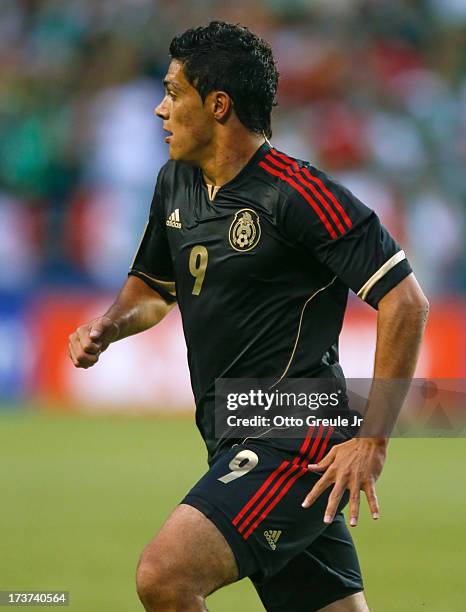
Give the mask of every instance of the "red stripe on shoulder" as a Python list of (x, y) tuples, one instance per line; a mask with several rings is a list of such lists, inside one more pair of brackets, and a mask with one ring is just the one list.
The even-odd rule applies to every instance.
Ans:
[(335, 197), (330, 190), (327, 189), (322, 181), (317, 177), (311, 174), (308, 169), (305, 168), (303, 171), (308, 178), (316, 183), (333, 203), (340, 213), (344, 221), (348, 228), (352, 228), (352, 222), (345, 211), (340, 203)]
[(282, 172), (270, 166), (263, 161), (258, 164), (269, 173), (278, 177), (292, 186), (302, 195), (315, 211), (325, 226), (328, 232), (333, 239), (337, 239), (337, 234), (322, 211), (316, 203), (300, 184)]
[(321, 204), (328, 213), (342, 236), (346, 231), (334, 211), (320, 193), (316, 189), (313, 184), (308, 181), (300, 174), (301, 170), (295, 161), (293, 164), (297, 166), (297, 171), (293, 171), (290, 166), (278, 161), (278, 160), (270, 155), (266, 155), (266, 159), (278, 167), (287, 171), (288, 174), (298, 179), (304, 186), (308, 188)]
[(341, 204), (332, 193), (319, 178), (309, 172), (308, 168), (300, 168), (296, 162), (284, 154), (279, 152), (275, 149), (271, 148), (271, 153), (293, 165), (298, 171), (300, 170), (308, 179), (318, 185), (322, 191), (330, 200), (340, 214), (348, 229), (352, 227), (352, 222)]

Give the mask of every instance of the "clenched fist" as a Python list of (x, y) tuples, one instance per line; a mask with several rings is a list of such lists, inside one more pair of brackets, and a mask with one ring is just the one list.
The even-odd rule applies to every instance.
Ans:
[(117, 324), (112, 321), (109, 317), (104, 316), (96, 319), (87, 324), (81, 326), (74, 332), (69, 337), (68, 349), (69, 355), (75, 366), (81, 368), (88, 368), (94, 365), (98, 361), (100, 354), (108, 348), (109, 344), (117, 339), (119, 334), (119, 329)]

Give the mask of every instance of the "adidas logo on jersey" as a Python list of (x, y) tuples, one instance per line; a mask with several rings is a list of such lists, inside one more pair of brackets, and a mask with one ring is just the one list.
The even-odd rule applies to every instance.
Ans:
[(280, 536), (282, 532), (281, 530), (267, 530), (263, 532), (266, 539), (272, 550), (275, 550), (277, 547), (277, 543)]
[(175, 211), (169, 215), (168, 219), (166, 221), (166, 225), (169, 227), (175, 228), (180, 230), (182, 226), (180, 220), (179, 209), (175, 209)]

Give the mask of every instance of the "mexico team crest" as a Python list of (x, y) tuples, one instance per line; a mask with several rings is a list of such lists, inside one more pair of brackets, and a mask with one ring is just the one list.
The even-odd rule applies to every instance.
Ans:
[(259, 217), (255, 211), (251, 209), (242, 209), (236, 213), (229, 230), (229, 239), (231, 247), (234, 249), (241, 252), (249, 251), (257, 245), (261, 236), (261, 231)]

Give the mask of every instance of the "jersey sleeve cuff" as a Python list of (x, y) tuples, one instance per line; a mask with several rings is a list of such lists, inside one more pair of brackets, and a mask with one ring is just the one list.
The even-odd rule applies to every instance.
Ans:
[(139, 278), (155, 291), (169, 303), (173, 303), (177, 301), (176, 294), (176, 287), (174, 281), (164, 281), (139, 270), (133, 268), (129, 271), (128, 276), (132, 275)]
[(404, 251), (399, 251), (382, 266), (361, 288), (357, 294), (359, 297), (376, 309), (380, 300), (393, 288), (413, 271), (405, 255)]

